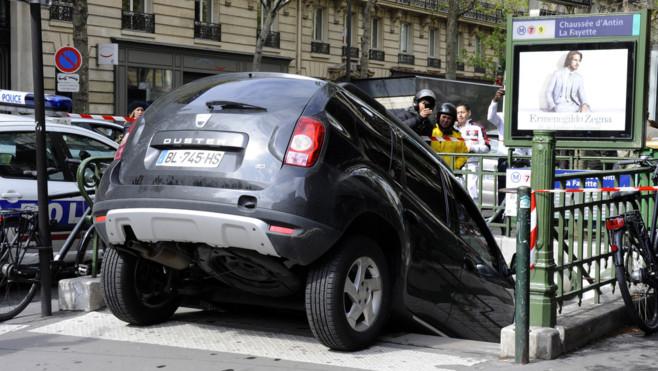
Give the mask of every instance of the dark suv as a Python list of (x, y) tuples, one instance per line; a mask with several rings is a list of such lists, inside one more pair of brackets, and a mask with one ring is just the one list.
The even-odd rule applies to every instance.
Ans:
[(111, 167), (105, 172), (93, 211), (96, 225), (109, 247), (103, 259), (102, 278), (106, 303), (117, 317), (132, 324), (143, 325), (166, 321), (182, 302), (243, 302), (305, 308), (312, 333), (330, 348), (345, 350), (360, 349), (372, 343), (392, 313), (435, 333), (475, 339), (498, 341), (500, 328), (513, 322), (512, 278), (493, 237), (472, 200), (434, 153), (416, 134), (390, 116), (382, 106), (349, 83), (343, 85), (292, 75), (264, 73), (235, 73), (206, 78), (187, 84), (155, 102), (126, 136)]

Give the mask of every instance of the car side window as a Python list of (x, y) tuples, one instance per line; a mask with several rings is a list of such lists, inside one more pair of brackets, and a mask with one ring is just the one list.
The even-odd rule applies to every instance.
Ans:
[(62, 137), (68, 148), (71, 158), (77, 160), (83, 160), (89, 157), (110, 156), (114, 156), (115, 149), (112, 147), (94, 139), (76, 134), (62, 134)]
[[(4, 132), (0, 134), (0, 176), (11, 178), (36, 179), (36, 140), (34, 132)], [(47, 142), (46, 153), (48, 176), (48, 180), (64, 180), (64, 174), (56, 158), (52, 142), (51, 134), (47, 134)]]
[(490, 248), (485, 236), (477, 222), (473, 217), (468, 208), (462, 202), (456, 202), (456, 215), (458, 222), (458, 234), (466, 244), (470, 247), (488, 264), (493, 267), (496, 267), (494, 257), (491, 253)]

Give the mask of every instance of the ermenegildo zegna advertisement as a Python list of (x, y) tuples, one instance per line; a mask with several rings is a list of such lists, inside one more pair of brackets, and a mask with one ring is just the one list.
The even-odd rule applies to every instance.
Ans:
[(515, 122), (515, 129), (519, 131), (532, 130), (548, 130), (560, 132), (598, 132), (623, 136), (631, 125), (631, 115), (634, 67), (633, 62), (634, 42), (610, 42), (606, 43), (516, 46), (515, 51), (515, 58), (518, 71), (515, 92), (516, 97)]
[(510, 93), (505, 101), (505, 120), (511, 124), (505, 127), (507, 137), (512, 146), (529, 146), (536, 131), (551, 132), (556, 141), (556, 146), (566, 148), (606, 148), (612, 140), (618, 148), (640, 148), (644, 145), (646, 73), (648, 69), (647, 46), (647, 11), (639, 11), (632, 13), (620, 13), (527, 17), (517, 17), (508, 20), (508, 45), (506, 63), (506, 79)]

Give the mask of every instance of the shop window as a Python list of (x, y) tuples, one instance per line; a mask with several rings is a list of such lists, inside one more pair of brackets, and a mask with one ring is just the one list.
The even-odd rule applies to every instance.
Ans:
[(128, 104), (134, 101), (144, 101), (150, 103), (169, 92), (173, 89), (173, 70), (141, 67), (128, 67), (127, 71), (128, 89)]

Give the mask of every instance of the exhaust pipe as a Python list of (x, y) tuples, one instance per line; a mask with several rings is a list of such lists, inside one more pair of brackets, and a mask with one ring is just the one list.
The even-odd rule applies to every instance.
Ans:
[(159, 243), (152, 245), (146, 245), (137, 241), (132, 241), (127, 244), (128, 248), (140, 254), (144, 258), (148, 259), (168, 267), (178, 270), (182, 270), (188, 268), (191, 263), (191, 259), (179, 249), (167, 243)]

